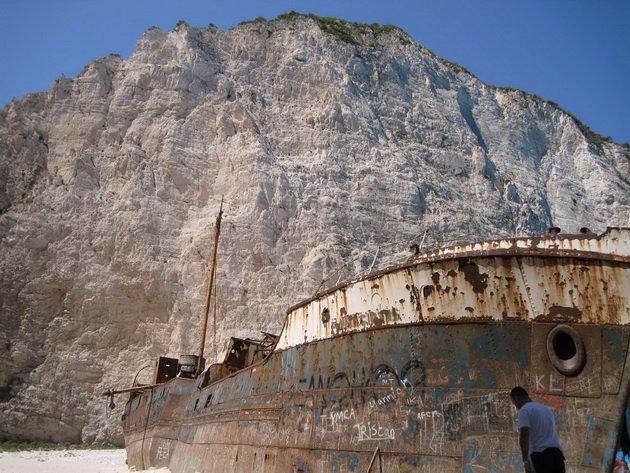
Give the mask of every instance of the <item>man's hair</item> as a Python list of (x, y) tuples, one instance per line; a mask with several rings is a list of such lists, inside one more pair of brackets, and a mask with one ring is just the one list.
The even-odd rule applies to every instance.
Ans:
[(519, 386), (513, 388), (510, 394), (510, 397), (515, 398), (525, 398), (529, 396), (528, 392), (523, 388)]

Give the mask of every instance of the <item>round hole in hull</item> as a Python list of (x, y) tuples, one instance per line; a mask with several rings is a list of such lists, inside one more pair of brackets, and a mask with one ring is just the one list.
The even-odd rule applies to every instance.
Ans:
[(551, 362), (556, 369), (562, 374), (569, 377), (576, 376), (583, 371), (586, 361), (586, 352), (583, 340), (580, 334), (572, 327), (568, 325), (558, 325), (551, 330), (547, 337), (547, 351)]

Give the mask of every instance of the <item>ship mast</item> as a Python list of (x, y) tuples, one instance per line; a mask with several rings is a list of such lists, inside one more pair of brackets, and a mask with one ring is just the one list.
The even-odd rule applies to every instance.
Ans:
[(197, 364), (196, 375), (200, 374), (202, 370), (202, 366), (205, 343), (208, 318), (209, 311), (216, 263), (217, 250), (222, 216), (223, 196), (222, 198), (219, 213), (216, 218), (215, 231), (214, 245), (209, 273), (207, 290), (204, 314), (201, 335), (200, 349)]

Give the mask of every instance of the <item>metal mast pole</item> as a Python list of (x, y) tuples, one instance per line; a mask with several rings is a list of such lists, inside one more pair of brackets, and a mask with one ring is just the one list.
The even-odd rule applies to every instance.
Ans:
[(201, 339), (198, 362), (196, 372), (197, 375), (201, 373), (202, 364), (206, 338), (206, 334), (209, 311), (216, 263), (217, 250), (222, 216), (223, 196), (222, 198), (219, 213), (216, 219), (214, 244), (208, 282), (205, 306), (203, 322), (201, 334)]

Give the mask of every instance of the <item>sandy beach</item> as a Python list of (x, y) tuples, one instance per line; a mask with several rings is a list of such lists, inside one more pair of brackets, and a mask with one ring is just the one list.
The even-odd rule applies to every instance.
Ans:
[[(76, 450), (42, 451), (0, 452), (0, 473), (129, 473), (126, 463), (126, 453), (124, 449), (108, 449), (106, 450)], [(157, 470), (144, 470), (155, 472), (168, 473), (167, 468)]]

